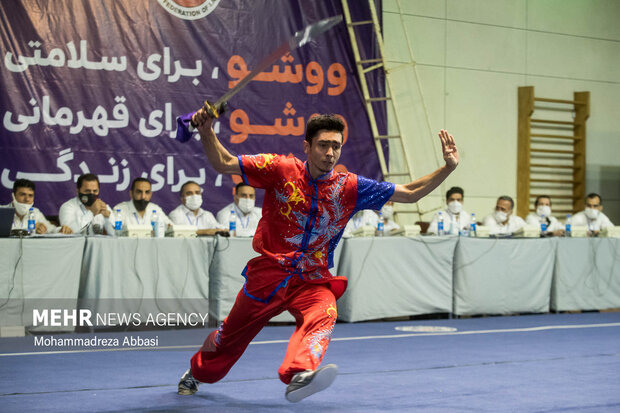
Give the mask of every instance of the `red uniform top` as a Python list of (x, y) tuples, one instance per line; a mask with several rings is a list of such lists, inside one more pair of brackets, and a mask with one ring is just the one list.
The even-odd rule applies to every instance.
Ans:
[(294, 157), (271, 154), (238, 156), (244, 182), (254, 187), (266, 189), (262, 209), (263, 213), (253, 240), (253, 249), (262, 255), (251, 260), (242, 273), (246, 277), (245, 294), (254, 299), (266, 302), (295, 275), (309, 283), (328, 283), (336, 298), (340, 297), (346, 289), (346, 278), (332, 275), (328, 269), (333, 266), (333, 253), (350, 217), (360, 210), (367, 209), (379, 210), (393, 194), (395, 185), (387, 182), (380, 183), (351, 173), (337, 173), (333, 171), (312, 180), (306, 163)]

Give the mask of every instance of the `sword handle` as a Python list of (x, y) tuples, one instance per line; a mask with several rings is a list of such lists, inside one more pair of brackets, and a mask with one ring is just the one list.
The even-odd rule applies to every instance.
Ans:
[[(192, 112), (187, 114), (177, 117), (177, 128), (176, 139), (182, 142), (186, 142), (190, 140), (193, 132), (198, 126), (191, 120), (196, 112)], [(212, 118), (217, 118), (224, 113), (227, 108), (226, 101), (216, 106), (205, 100), (203, 107)]]
[(211, 117), (215, 118), (219, 118), (219, 115), (223, 114), (226, 111), (227, 107), (227, 103), (223, 101), (220, 105), (213, 104), (207, 100), (206, 99), (203, 106), (204, 108)]

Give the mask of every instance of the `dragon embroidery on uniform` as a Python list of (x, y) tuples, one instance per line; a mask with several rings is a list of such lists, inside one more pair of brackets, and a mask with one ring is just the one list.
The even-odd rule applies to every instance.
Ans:
[(301, 202), (305, 202), (305, 198), (302, 192), (297, 188), (293, 182), (287, 181), (284, 187), (285, 190), (289, 185), (293, 192), (287, 196), (282, 193), (277, 193), (277, 199), (281, 202), (287, 204), (280, 209), (280, 213), (288, 219), (291, 220), (290, 214), (292, 210), (292, 206), (293, 202), (296, 205)]
[[(257, 169), (263, 169), (269, 165), (273, 164), (273, 159), (277, 156), (273, 154), (262, 154), (254, 157), (255, 159), (255, 164)], [(262, 157), (263, 162), (261, 165), (260, 161)]]

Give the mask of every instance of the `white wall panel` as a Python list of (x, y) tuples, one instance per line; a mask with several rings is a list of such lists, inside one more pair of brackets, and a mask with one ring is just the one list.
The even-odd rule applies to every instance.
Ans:
[(620, 41), (620, 0), (527, 0), (527, 26), (529, 30), (546, 32), (559, 33)]
[(485, 25), (447, 21), (447, 66), (451, 67), (468, 68), (493, 71), (511, 72), (522, 73), (525, 68), (524, 62), (526, 54), (525, 33), (521, 30)]
[(595, 80), (616, 82), (620, 81), (620, 42), (535, 32), (529, 32), (527, 42), (527, 74), (569, 78), (580, 80)]
[(448, 0), (447, 5), (447, 18), (451, 20), (455, 20), (488, 24), (516, 28), (526, 28), (526, 0), (470, 0), (466, 1), (460, 0)]
[(384, 28), (385, 38), (400, 40), (392, 42), (385, 42), (386, 54), (386, 59), (390, 61), (405, 62), (410, 62), (410, 56), (405, 36), (405, 29), (408, 36), (415, 61), (422, 64), (439, 65), (445, 65), (445, 32), (446, 22), (443, 20), (403, 15), (404, 29), (399, 14), (387, 13), (384, 16)]
[[(446, 2), (445, 0), (400, 0), (400, 5), (401, 9), (404, 14), (412, 14), (421, 16), (445, 18)], [(383, 0), (383, 6), (384, 12), (398, 12), (397, 0)], [(363, 0), (354, 0), (357, 1), (365, 1)]]

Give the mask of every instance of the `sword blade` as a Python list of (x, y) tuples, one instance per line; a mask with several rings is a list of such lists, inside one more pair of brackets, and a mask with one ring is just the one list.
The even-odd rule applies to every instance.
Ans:
[[(339, 15), (318, 21), (295, 33), (295, 35), (277, 48), (266, 57), (249, 73), (243, 78), (231, 89), (218, 99), (213, 105), (209, 104), (209, 106), (217, 111), (230, 99), (244, 88), (246, 87), (248, 83), (260, 73), (273, 64), (284, 55), (310, 42), (339, 23), (344, 19)], [(182, 142), (186, 142), (191, 139), (191, 135), (195, 127), (190, 123), (194, 112), (177, 117), (177, 130), (176, 139)]]
[(250, 81), (260, 73), (272, 65), (283, 56), (295, 49), (303, 46), (342, 21), (341, 15), (325, 19), (308, 26), (304, 29), (295, 33), (295, 35), (281, 45), (265, 58), (248, 74), (242, 79), (231, 89), (216, 101), (213, 106), (217, 107), (226, 102), (245, 87)]

